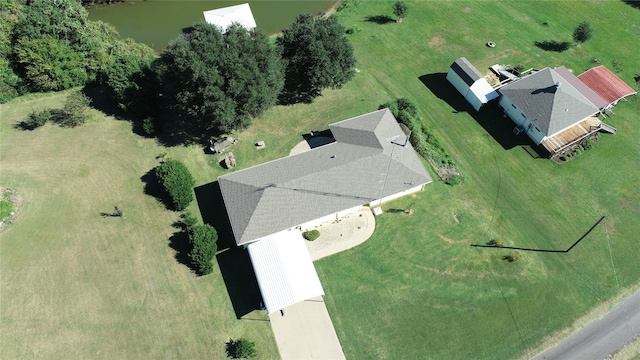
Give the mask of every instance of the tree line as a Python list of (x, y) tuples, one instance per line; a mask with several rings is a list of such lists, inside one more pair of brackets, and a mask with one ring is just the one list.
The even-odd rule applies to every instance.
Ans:
[(4, 31), (0, 35), (0, 104), (25, 93), (55, 91), (92, 84), (103, 86), (113, 104), (143, 120), (145, 132), (152, 136), (167, 122), (159, 121), (162, 113), (171, 113), (170, 125), (195, 135), (210, 136), (244, 128), (273, 105), (312, 101), (325, 88), (339, 88), (355, 76), (353, 49), (335, 15), (327, 16), (301, 15), (273, 41), (261, 31), (248, 31), (236, 24), (224, 30), (204, 22), (197, 23), (173, 40), (161, 54), (155, 54), (149, 46), (121, 38), (113, 26), (100, 21), (90, 21), (81, 0), (31, 0), (24, 2), (16, 0), (0, 0), (0, 25)]

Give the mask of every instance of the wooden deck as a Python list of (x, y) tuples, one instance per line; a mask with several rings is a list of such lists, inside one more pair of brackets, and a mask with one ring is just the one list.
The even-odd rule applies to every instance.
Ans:
[(586, 137), (587, 135), (597, 131), (601, 121), (595, 116), (593, 116), (586, 119), (572, 127), (549, 138), (544, 140), (541, 144), (550, 154), (554, 154), (568, 145), (577, 140)]

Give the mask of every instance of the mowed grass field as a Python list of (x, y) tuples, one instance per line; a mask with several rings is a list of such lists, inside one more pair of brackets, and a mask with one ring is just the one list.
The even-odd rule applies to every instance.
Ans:
[[(636, 97), (615, 107), (616, 115), (607, 121), (619, 130), (616, 135), (602, 135), (599, 147), (562, 166), (533, 156), (526, 138), (511, 135), (512, 124), (492, 108), (475, 115), (443, 77), (451, 63), (463, 55), (482, 71), (494, 63), (523, 64), (527, 67), (565, 66), (579, 73), (592, 66), (594, 57), (610, 68), (613, 58), (625, 64), (619, 76), (631, 85), (640, 69), (637, 59), (640, 42), (640, 9), (615, 1), (549, 2), (409, 1), (410, 14), (401, 24), (366, 21), (368, 16), (391, 15), (392, 1), (365, 1), (340, 13), (342, 24), (359, 28), (350, 38), (357, 54), (359, 74), (342, 89), (327, 91), (311, 104), (272, 108), (248, 129), (233, 135), (241, 139), (233, 149), (240, 169), (284, 156), (308, 131), (377, 109), (378, 105), (403, 95), (417, 103), (423, 123), (434, 131), (456, 158), (467, 182), (453, 188), (436, 181), (419, 194), (387, 204), (386, 210), (416, 207), (412, 217), (388, 210), (379, 220), (372, 239), (349, 251), (316, 262), (326, 294), (326, 302), (347, 358), (365, 359), (498, 359), (528, 357), (604, 311), (619, 297), (637, 289), (640, 276), (638, 236), (640, 232), (640, 145), (639, 141), (640, 100)], [(30, 132), (12, 128), (32, 110), (47, 106), (62, 107), (64, 94), (2, 105), (0, 116), (0, 183), (23, 197), (16, 222), (0, 230), (0, 358), (224, 358), (224, 341), (242, 336), (256, 342), (261, 359), (279, 357), (269, 324), (258, 311), (237, 319), (221, 269), (206, 277), (197, 277), (175, 259), (175, 251), (170, 245), (179, 213), (168, 211), (156, 198), (145, 193), (145, 175), (158, 164), (157, 154), (165, 153), (186, 163), (200, 186), (212, 182), (225, 171), (198, 146), (165, 148), (132, 132), (130, 124), (94, 110), (91, 122), (72, 130), (49, 124)], [(585, 18), (590, 19), (595, 35), (588, 42), (563, 53), (544, 52), (533, 45), (536, 40), (570, 41), (572, 29)], [(471, 247), (500, 237), (507, 246), (555, 250), (568, 248), (602, 216), (608, 217), (569, 253), (518, 252), (523, 258), (515, 264), (501, 259), (513, 251)], [(124, 218), (102, 218), (98, 213), (112, 211), (115, 204), (124, 210)], [(265, 140), (267, 148), (255, 151), (252, 143)], [(498, 43), (494, 50), (483, 46), (488, 40)], [(190, 209), (199, 214), (196, 201)]]
[[(200, 149), (188, 148), (163, 149), (153, 140), (140, 137), (132, 132), (130, 122), (117, 120), (94, 111), (89, 123), (74, 129), (65, 129), (49, 124), (34, 131), (17, 131), (12, 126), (34, 109), (45, 107), (61, 107), (65, 95), (54, 96), (2, 106), (2, 120), (0, 126), (0, 183), (13, 189), (23, 199), (15, 223), (4, 227), (0, 233), (1, 310), (0, 357), (4, 359), (32, 358), (61, 359), (106, 359), (163, 358), (178, 359), (225, 358), (225, 341), (242, 337), (255, 341), (260, 352), (268, 358), (278, 357), (275, 342), (268, 321), (237, 320), (218, 266), (210, 276), (198, 277), (174, 258), (176, 251), (168, 245), (178, 230), (171, 226), (180, 214), (169, 211), (154, 197), (146, 194), (143, 176), (158, 164), (157, 155), (166, 152), (172, 157), (190, 158), (190, 168), (199, 175), (200, 184), (208, 167)], [(101, 212), (112, 213), (115, 205), (124, 211), (124, 218), (102, 217)], [(246, 317), (265, 320), (262, 313)], [(210, 173), (206, 182), (216, 179)]]
[[(341, 15), (343, 24), (360, 29), (352, 35), (361, 71), (349, 88), (360, 89), (362, 101), (403, 96), (413, 99), (420, 107), (424, 124), (433, 130), (452, 152), (468, 180), (460, 186), (448, 187), (439, 182), (428, 186), (417, 197), (403, 199), (388, 205), (389, 210), (416, 206), (413, 217), (390, 211), (379, 218), (374, 238), (355, 249), (317, 262), (330, 312), (348, 358), (502, 359), (533, 356), (544, 347), (560, 340), (556, 333), (565, 334), (603, 312), (608, 305), (596, 307), (637, 286), (640, 275), (640, 248), (638, 243), (640, 206), (640, 149), (637, 126), (640, 120), (640, 99), (634, 97), (618, 105), (615, 116), (606, 121), (619, 129), (616, 135), (602, 135), (599, 147), (562, 166), (548, 160), (534, 158), (526, 137), (516, 138), (511, 131), (514, 125), (490, 107), (477, 115), (444, 78), (451, 61), (464, 55), (482, 72), (495, 63), (541, 68), (565, 65), (578, 74), (595, 65), (594, 57), (611, 69), (613, 58), (625, 64), (619, 76), (637, 89), (634, 78), (640, 71), (638, 59), (640, 40), (640, 10), (619, 1), (545, 2), (429, 2), (407, 2), (411, 12), (401, 24), (365, 21), (369, 16), (392, 15), (390, 2), (367, 2)], [(546, 52), (534, 46), (534, 42), (547, 40), (570, 41), (573, 28), (585, 18), (590, 20), (595, 33), (591, 41), (562, 53)], [(471, 247), (498, 238), (508, 246), (553, 250), (566, 250), (603, 215), (607, 218), (569, 253), (528, 252)], [(511, 264), (501, 258), (516, 251), (523, 259)], [(488, 40), (498, 43), (493, 49), (484, 46)]]

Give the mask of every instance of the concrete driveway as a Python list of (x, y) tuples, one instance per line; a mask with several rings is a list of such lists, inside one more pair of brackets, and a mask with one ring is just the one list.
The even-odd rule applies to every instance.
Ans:
[(321, 297), (300, 302), (284, 309), (284, 317), (279, 311), (270, 315), (270, 322), (274, 333), (281, 358), (285, 360), (292, 359), (346, 359), (324, 302)]
[[(345, 358), (326, 306), (321, 297), (319, 297), (294, 304), (286, 308), (283, 317), (280, 312), (273, 313), (270, 317), (271, 324), (282, 359), (325, 359), (329, 360)], [(355, 247), (368, 239), (372, 234), (375, 228), (375, 219), (371, 210), (367, 207), (355, 213), (346, 215), (338, 221), (331, 221), (315, 226), (321, 233), (320, 238), (312, 242), (306, 242), (312, 261)]]

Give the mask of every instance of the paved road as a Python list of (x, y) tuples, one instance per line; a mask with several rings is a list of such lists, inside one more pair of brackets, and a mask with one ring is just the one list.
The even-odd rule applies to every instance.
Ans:
[(549, 349), (533, 358), (534, 360), (551, 359), (564, 359), (599, 360), (607, 358), (610, 354), (616, 352), (636, 338), (640, 336), (640, 292), (617, 305), (602, 319), (595, 321), (566, 339), (555, 347)]

